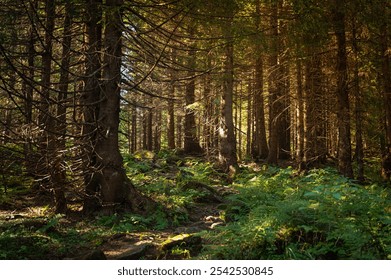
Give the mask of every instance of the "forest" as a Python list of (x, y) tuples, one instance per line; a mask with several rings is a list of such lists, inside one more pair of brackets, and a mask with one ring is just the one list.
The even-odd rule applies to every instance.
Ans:
[(118, 260), (143, 259), (260, 259), (305, 260), (352, 259), (391, 260), (391, 2), (387, 0), (116, 0), (0, 0), (0, 259), (114, 259)]

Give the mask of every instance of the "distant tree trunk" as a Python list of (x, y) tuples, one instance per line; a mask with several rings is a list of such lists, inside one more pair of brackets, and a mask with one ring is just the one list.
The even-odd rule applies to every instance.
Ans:
[(268, 149), (266, 137), (265, 114), (264, 109), (263, 86), (263, 65), (262, 58), (259, 54), (259, 56), (256, 60), (255, 73), (255, 82), (254, 105), (254, 112), (253, 112), (255, 120), (254, 133), (253, 137), (254, 141), (252, 146), (253, 146), (252, 154), (254, 159), (263, 159), (267, 158), (268, 154)]
[[(35, 16), (36, 5), (37, 5), (36, 1), (30, 1), (29, 11), (29, 15), (31, 23), (28, 29), (29, 38), (26, 44), (27, 57), (28, 69), (26, 74), (27, 80), (33, 81), (35, 74), (35, 56), (36, 58), (35, 47), (36, 35), (34, 30), (35, 20)], [(31, 83), (24, 81), (25, 97), (25, 101), (24, 105), (25, 115), (25, 121), (27, 125), (31, 125), (33, 120), (33, 97), (34, 89)], [(33, 152), (32, 141), (31, 137), (27, 136), (25, 140), (24, 149), (24, 153), (26, 165), (27, 174), (32, 175), (34, 174), (34, 159), (32, 159)]]
[(279, 140), (280, 117), (281, 105), (280, 80), (280, 67), (278, 63), (278, 56), (279, 52), (278, 45), (278, 9), (277, 2), (272, 2), (271, 5), (270, 28), (271, 28), (271, 49), (269, 57), (269, 72), (268, 78), (269, 101), (269, 151), (267, 161), (269, 164), (276, 165), (278, 162)]
[(247, 130), (246, 135), (247, 133), (246, 146), (246, 156), (248, 157), (252, 156), (252, 151), (253, 135), (252, 131), (253, 123), (253, 119), (252, 121), (253, 115), (253, 104), (252, 100), (253, 98), (252, 81), (251, 79), (248, 83), (247, 89)]
[[(170, 149), (174, 149), (176, 148), (175, 141), (175, 112), (174, 114), (175, 106), (175, 101), (171, 99), (167, 101), (168, 103), (168, 111), (167, 128), (167, 132), (168, 148)], [(169, 84), (168, 89), (170, 97), (175, 98), (176, 94), (176, 85), (175, 87), (176, 74), (174, 70), (170, 70), (170, 78), (171, 80)], [(174, 63), (176, 60), (176, 51), (172, 49), (172, 56), (171, 58)]]
[[(190, 78), (185, 87), (185, 105), (184, 132), (184, 152), (187, 154), (202, 154), (202, 149), (199, 143), (199, 140), (197, 136), (197, 129), (194, 109), (189, 107), (195, 103), (195, 78), (191, 78), (194, 74), (194, 70), (196, 67), (196, 52), (192, 43), (188, 52), (188, 64), (187, 66), (189, 70), (188, 74)], [(190, 29), (190, 36), (192, 37), (195, 31), (195, 27), (191, 26)]]
[(233, 118), (233, 104), (234, 82), (234, 47), (232, 39), (231, 40), (232, 22), (233, 16), (231, 15), (227, 24), (225, 32), (226, 39), (225, 54), (224, 76), (224, 80), (222, 102), (222, 114), (220, 124), (220, 139), (221, 139), (219, 155), (219, 162), (221, 166), (229, 175), (231, 177), (235, 175), (237, 167), (237, 162), (236, 143)]
[(67, 111), (66, 105), (68, 92), (69, 80), (70, 54), (72, 39), (71, 33), (72, 19), (72, 3), (68, 1), (65, 5), (65, 15), (63, 25), (64, 28), (63, 33), (62, 52), (58, 98), (57, 103), (57, 111), (56, 118), (57, 122), (56, 127), (58, 134), (58, 138), (56, 142), (56, 148), (57, 154), (54, 160), (58, 170), (55, 174), (55, 182), (56, 212), (61, 213), (65, 213), (67, 210), (67, 204), (64, 191), (64, 187), (66, 183), (65, 159), (66, 143), (67, 117), (66, 115)]
[(168, 119), (167, 130), (168, 148), (171, 149), (175, 149), (176, 145), (175, 144), (175, 122), (174, 105), (174, 101), (170, 100), (168, 102)]
[(281, 89), (282, 93), (281, 100), (281, 110), (279, 113), (280, 117), (279, 136), (279, 151), (278, 158), (283, 160), (287, 160), (291, 158), (291, 130), (290, 101), (290, 78), (289, 67), (287, 59), (284, 59), (281, 64), (282, 80)]
[(176, 147), (179, 148), (183, 148), (183, 130), (182, 121), (183, 117), (179, 115), (178, 117), (177, 115), (176, 128), (177, 133), (176, 136)]
[(349, 106), (348, 85), (347, 64), (346, 43), (345, 24), (344, 3), (339, 0), (334, 0), (333, 4), (332, 14), (335, 34), (337, 41), (337, 64), (336, 68), (337, 84), (336, 94), (338, 103), (337, 106), (338, 128), (339, 135), (338, 148), (338, 169), (341, 174), (349, 178), (353, 178), (353, 174), (351, 152), (351, 143), (350, 120)]
[[(211, 96), (211, 79), (210, 74), (204, 75), (203, 83), (204, 87), (203, 96), (205, 109), (204, 118), (203, 134), (204, 142), (204, 147), (207, 156), (210, 156), (213, 145), (213, 135), (214, 131), (213, 124), (213, 119), (214, 107), (215, 101), (213, 96)], [(211, 59), (208, 54), (208, 69), (212, 68), (211, 67)]]
[(148, 117), (146, 111), (143, 111), (142, 118), (142, 148), (143, 150), (147, 150), (148, 148), (148, 127)]
[(131, 113), (131, 151), (132, 153), (136, 151), (138, 147), (137, 142), (137, 136), (138, 128), (137, 119), (137, 115), (136, 108), (132, 108)]
[(301, 61), (299, 59), (297, 62), (297, 109), (296, 107), (297, 115), (297, 137), (296, 135), (297, 141), (297, 158), (296, 160), (300, 171), (304, 170), (304, 140), (305, 136), (304, 119), (304, 113), (303, 82), (303, 78)]
[[(268, 155), (268, 149), (266, 136), (265, 115), (264, 107), (263, 76), (263, 66), (262, 47), (261, 43), (258, 38), (255, 45), (256, 60), (255, 58), (255, 79), (254, 106), (254, 119), (255, 123), (253, 139), (252, 150), (252, 155), (254, 159), (266, 159)], [(260, 4), (259, 0), (256, 3), (256, 16), (255, 20), (256, 28), (260, 33), (262, 28), (260, 19), (261, 15)]]
[(154, 150), (157, 154), (160, 151), (161, 147), (161, 130), (162, 122), (161, 124), (162, 117), (162, 113), (159, 108), (155, 115), (154, 134), (154, 138), (153, 136), (154, 142)]
[(305, 124), (306, 131), (305, 132), (305, 150), (304, 154), (306, 167), (308, 168), (312, 167), (318, 163), (323, 162), (326, 156), (326, 146), (324, 132), (324, 107), (324, 101), (322, 83), (321, 59), (319, 55), (312, 55), (307, 58), (305, 70), (305, 109), (306, 113)]
[(382, 152), (382, 176), (385, 180), (389, 181), (391, 177), (391, 76), (390, 57), (390, 53), (388, 43), (388, 28), (387, 23), (383, 23), (380, 28), (381, 39), (381, 54), (382, 68), (381, 68), (383, 84), (383, 97), (384, 101), (385, 123), (386, 140), (385, 146)]
[(242, 158), (242, 122), (243, 124), (242, 119), (243, 96), (242, 83), (240, 85), (240, 93), (237, 94), (240, 95), (236, 98), (240, 100), (237, 100), (238, 108), (237, 110), (238, 114), (238, 119), (237, 123), (238, 129), (238, 141), (237, 139), (238, 145), (238, 157), (240, 161)]
[(358, 45), (357, 30), (356, 19), (353, 19), (352, 30), (352, 46), (354, 58), (354, 78), (353, 89), (355, 100), (355, 120), (356, 124), (355, 141), (356, 141), (355, 156), (357, 164), (357, 179), (360, 183), (364, 181), (364, 159), (363, 136), (363, 113), (362, 100), (359, 81), (359, 50)]
[(152, 109), (150, 109), (148, 110), (147, 119), (147, 150), (149, 151), (153, 151), (153, 117), (154, 115)]
[[(54, 127), (53, 118), (51, 114), (51, 77), (52, 67), (51, 63), (52, 61), (53, 39), (52, 41), (55, 22), (55, 5), (54, 1), (46, 0), (45, 3), (45, 8), (46, 20), (45, 25), (44, 48), (42, 56), (42, 83), (39, 110), (39, 117), (38, 119), (40, 127), (42, 131), (42, 136), (39, 148), (42, 158), (38, 165), (38, 173), (42, 176), (46, 176), (46, 171), (51, 169), (52, 158), (54, 151), (54, 146), (53, 137)], [(49, 181), (53, 178), (49, 177)]]

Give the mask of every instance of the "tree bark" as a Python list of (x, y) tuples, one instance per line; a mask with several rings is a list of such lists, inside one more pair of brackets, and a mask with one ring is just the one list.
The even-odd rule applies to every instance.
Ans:
[(296, 134), (297, 142), (297, 157), (296, 161), (299, 169), (301, 172), (304, 168), (304, 141), (305, 137), (304, 116), (304, 110), (303, 85), (302, 63), (299, 59), (297, 62), (297, 74), (296, 72), (297, 78), (297, 105), (296, 109), (297, 113), (296, 112), (297, 118), (297, 136)]
[(107, 0), (105, 10), (105, 28), (103, 46), (105, 51), (103, 57), (103, 67), (102, 100), (99, 104), (99, 112), (95, 153), (96, 153), (96, 159), (95, 172), (93, 173), (92, 182), (96, 185), (94, 189), (99, 189), (99, 198), (101, 210), (106, 214), (110, 214), (119, 209), (129, 209), (133, 211), (141, 211), (145, 210), (147, 200), (137, 192), (126, 175), (123, 165), (123, 160), (119, 150), (118, 139), (118, 133), (120, 118), (120, 99), (121, 65), (122, 28), (121, 12), (122, 0)]
[(382, 176), (384, 180), (389, 181), (391, 177), (391, 78), (390, 55), (388, 43), (388, 26), (386, 22), (381, 25), (380, 30), (381, 38), (380, 36), (381, 52), (381, 58), (382, 66), (381, 68), (383, 84), (383, 98), (384, 102), (385, 124), (385, 129), (386, 137), (385, 146), (382, 152)]
[(220, 139), (221, 139), (219, 155), (219, 161), (222, 168), (227, 172), (228, 172), (230, 177), (234, 176), (238, 165), (237, 162), (236, 141), (235, 137), (233, 117), (233, 102), (234, 80), (234, 49), (233, 42), (231, 38), (232, 24), (233, 17), (231, 14), (225, 32), (226, 39), (225, 54), (224, 77), (222, 104), (222, 114), (220, 124)]
[(65, 5), (65, 13), (63, 25), (64, 26), (63, 35), (61, 65), (58, 96), (57, 100), (56, 127), (58, 134), (58, 138), (55, 144), (56, 148), (55, 166), (57, 166), (57, 171), (55, 175), (55, 181), (56, 211), (58, 213), (65, 213), (67, 210), (67, 204), (64, 187), (66, 184), (65, 155), (66, 148), (67, 112), (66, 102), (68, 93), (70, 60), (70, 52), (72, 40), (71, 28), (72, 24), (72, 3), (68, 2)]
[[(26, 43), (27, 59), (28, 67), (26, 75), (28, 81), (34, 81), (35, 71), (35, 62), (36, 54), (35, 49), (36, 35), (34, 30), (35, 20), (35, 13), (37, 2), (35, 1), (30, 1), (29, 11), (28, 11), (31, 23), (28, 29), (28, 35), (29, 37)], [(24, 82), (25, 96), (24, 108), (25, 118), (25, 123), (30, 126), (33, 122), (33, 103), (34, 89), (31, 82)], [(26, 165), (27, 174), (34, 175), (35, 172), (34, 167), (33, 152), (32, 141), (31, 137), (27, 136), (25, 140), (24, 149), (24, 153)]]
[(280, 66), (278, 63), (279, 46), (278, 45), (278, 9), (277, 2), (273, 2), (271, 5), (271, 14), (270, 18), (271, 38), (271, 48), (269, 58), (269, 78), (268, 82), (269, 98), (269, 151), (267, 160), (268, 164), (277, 165), (278, 161), (279, 143), (279, 129), (281, 121), (280, 122), (281, 101), (280, 74)]
[[(263, 57), (261, 53), (262, 51), (262, 45), (259, 38), (256, 38), (255, 49), (256, 56), (255, 63), (255, 76), (254, 107), (254, 119), (255, 123), (254, 130), (252, 148), (252, 155), (255, 160), (266, 159), (268, 155), (268, 148), (266, 136), (265, 114), (264, 105), (263, 78)], [(261, 7), (259, 0), (256, 3), (256, 12), (255, 23), (257, 31), (261, 33)]]
[(333, 10), (332, 8), (334, 29), (337, 42), (337, 58), (336, 73), (337, 83), (336, 94), (338, 103), (337, 106), (338, 130), (339, 134), (338, 149), (338, 169), (341, 174), (349, 178), (353, 178), (353, 173), (351, 155), (351, 143), (349, 97), (348, 92), (347, 56), (346, 51), (345, 17), (344, 10), (344, 3), (338, 0), (334, 0)]
[(353, 89), (355, 100), (355, 121), (356, 125), (355, 140), (356, 141), (355, 156), (357, 164), (357, 180), (360, 182), (364, 182), (364, 159), (363, 136), (363, 118), (362, 93), (360, 89), (359, 70), (359, 51), (357, 33), (357, 27), (356, 18), (353, 18), (352, 31), (352, 46), (354, 58), (354, 81), (352, 91)]
[(101, 25), (102, 15), (102, 0), (85, 0), (85, 16), (86, 20), (85, 25), (86, 30), (85, 39), (86, 44), (85, 67), (85, 77), (83, 93), (80, 102), (83, 107), (82, 142), (81, 144), (83, 152), (84, 178), (84, 183), (86, 187), (86, 195), (84, 202), (83, 210), (87, 212), (92, 212), (96, 210), (100, 207), (99, 196), (99, 187), (93, 176), (96, 164), (96, 155), (95, 150), (97, 135), (97, 125), (99, 110), (99, 104), (101, 97), (100, 81), (101, 75), (101, 65), (100, 60), (102, 29)]

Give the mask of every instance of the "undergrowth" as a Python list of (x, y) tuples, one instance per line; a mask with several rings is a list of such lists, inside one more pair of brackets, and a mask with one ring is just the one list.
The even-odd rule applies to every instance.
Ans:
[(234, 185), (240, 190), (240, 194), (229, 196), (229, 202), (221, 207), (223, 215), (228, 223), (227, 227), (220, 227), (215, 231), (202, 233), (209, 244), (200, 258), (213, 259), (391, 259), (391, 205), (390, 190), (374, 184), (364, 186), (356, 184), (340, 175), (332, 168), (316, 169), (303, 176), (296, 175), (293, 169), (266, 168), (262, 171), (257, 173), (244, 170), (237, 178)]
[[(333, 168), (314, 169), (303, 175), (290, 168), (281, 169), (264, 165), (253, 169), (246, 167), (241, 167), (228, 190), (236, 189), (230, 195), (224, 197), (224, 203), (207, 199), (215, 187), (223, 188), (227, 186), (226, 175), (216, 170), (213, 164), (198, 158), (185, 158), (169, 151), (163, 151), (158, 154), (147, 152), (140, 152), (133, 155), (124, 155), (124, 164), (127, 174), (139, 191), (154, 199), (159, 205), (152, 214), (142, 215), (131, 213), (106, 216), (99, 216), (94, 219), (81, 219), (77, 222), (68, 222), (67, 217), (41, 212), (40, 217), (4, 218), (0, 221), (0, 259), (52, 259), (78, 257), (82, 251), (98, 248), (114, 235), (119, 234), (171, 231), (189, 223), (189, 211), (197, 211), (200, 204), (219, 204), (220, 216), (225, 222), (225, 226), (219, 226), (211, 230), (198, 233), (203, 239), (203, 250), (196, 258), (205, 259), (391, 259), (391, 190), (383, 184), (375, 181), (366, 185), (360, 185), (339, 175)], [(7, 194), (3, 191), (1, 199), (11, 202), (29, 189), (25, 184), (9, 184), (10, 176), (7, 182), (9, 186)], [(367, 176), (375, 172), (367, 168)], [(180, 255), (186, 255), (181, 250)]]

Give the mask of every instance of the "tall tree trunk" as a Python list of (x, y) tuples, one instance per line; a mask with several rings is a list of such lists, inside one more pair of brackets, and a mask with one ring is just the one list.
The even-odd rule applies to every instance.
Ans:
[[(168, 111), (167, 128), (167, 132), (168, 148), (171, 149), (176, 149), (175, 136), (175, 101), (171, 99), (167, 101), (168, 103)], [(176, 89), (175, 80), (177, 79), (176, 75), (176, 71), (173, 69), (171, 69), (170, 74), (170, 78), (171, 80), (168, 87), (168, 91), (169, 95), (173, 98), (175, 98), (176, 94)], [(171, 53), (171, 60), (175, 63), (177, 59), (176, 49), (173, 49)]]
[(46, 20), (45, 25), (44, 50), (42, 57), (42, 86), (41, 93), (39, 123), (43, 133), (40, 142), (39, 150), (42, 158), (38, 165), (38, 174), (43, 177), (42, 183), (47, 187), (53, 189), (54, 193), (55, 211), (59, 213), (65, 213), (67, 209), (64, 191), (64, 183), (61, 174), (61, 165), (58, 159), (59, 157), (56, 137), (54, 133), (55, 133), (57, 129), (54, 114), (54, 106), (52, 90), (52, 83), (51, 79), (52, 73), (53, 41), (55, 22), (56, 5), (54, 1), (46, 0), (45, 7)]
[(297, 109), (296, 107), (297, 113), (297, 154), (297, 159), (296, 159), (299, 170), (302, 171), (304, 168), (304, 141), (305, 137), (304, 118), (304, 109), (303, 102), (304, 104), (303, 91), (303, 78), (301, 61), (299, 59), (297, 62)]
[(86, 20), (85, 24), (86, 32), (85, 36), (86, 48), (86, 58), (84, 87), (80, 102), (83, 107), (83, 123), (82, 130), (83, 142), (81, 145), (84, 152), (83, 158), (84, 172), (84, 181), (86, 188), (86, 195), (84, 202), (83, 210), (87, 212), (92, 212), (96, 210), (100, 207), (99, 196), (99, 187), (93, 176), (96, 163), (96, 157), (95, 148), (97, 136), (97, 130), (96, 132), (99, 110), (99, 104), (101, 97), (100, 81), (101, 75), (101, 65), (100, 61), (102, 28), (101, 24), (102, 16), (102, 0), (85, 0), (85, 16)]
[(281, 121), (280, 120), (281, 103), (280, 75), (280, 66), (278, 63), (278, 56), (279, 52), (278, 43), (278, 7), (277, 2), (271, 2), (271, 14), (270, 18), (271, 38), (271, 48), (269, 58), (269, 78), (268, 82), (269, 98), (269, 151), (267, 161), (270, 164), (276, 165), (278, 162), (279, 140), (279, 129)]
[(268, 154), (268, 149), (266, 137), (265, 113), (264, 109), (263, 86), (263, 64), (261, 55), (260, 54), (256, 60), (255, 69), (255, 83), (254, 102), (253, 106), (254, 110), (253, 114), (254, 114), (255, 123), (254, 130), (252, 149), (252, 154), (254, 159), (263, 159), (267, 158)]
[(57, 98), (56, 128), (59, 136), (56, 142), (56, 150), (58, 155), (55, 158), (55, 165), (58, 169), (55, 175), (55, 180), (56, 212), (61, 213), (65, 213), (67, 210), (67, 202), (66, 202), (64, 186), (66, 185), (65, 157), (66, 145), (66, 141), (67, 119), (66, 115), (67, 111), (66, 105), (68, 92), (69, 80), (70, 53), (72, 38), (71, 30), (72, 20), (71, 18), (72, 14), (72, 3), (68, 2), (65, 5), (65, 14), (63, 26), (64, 27), (63, 34), (61, 66), (60, 75), (58, 99)]
[(229, 17), (225, 32), (226, 39), (225, 54), (224, 76), (224, 80), (222, 102), (222, 114), (220, 124), (220, 139), (221, 139), (219, 155), (219, 160), (220, 164), (225, 171), (228, 172), (230, 177), (235, 175), (237, 167), (237, 160), (236, 143), (233, 118), (233, 104), (234, 82), (234, 47), (232, 39), (232, 26), (233, 16), (232, 13)]
[[(29, 8), (29, 15), (31, 23), (28, 29), (29, 38), (26, 43), (27, 59), (28, 67), (26, 75), (28, 81), (34, 81), (35, 71), (35, 59), (36, 55), (35, 50), (36, 35), (34, 30), (35, 22), (35, 13), (37, 2), (35, 1), (30, 1)], [(25, 115), (25, 121), (28, 126), (32, 125), (33, 117), (33, 100), (34, 88), (31, 83), (26, 81), (24, 86), (25, 90), (25, 101), (24, 105)], [(32, 159), (33, 153), (32, 141), (31, 137), (27, 136), (25, 140), (24, 149), (24, 153), (26, 165), (27, 174), (33, 175), (35, 171), (33, 165), (34, 160)]]
[(126, 176), (123, 166), (123, 159), (119, 151), (118, 138), (120, 107), (121, 60), (122, 30), (121, 7), (124, 0), (106, 0), (105, 15), (105, 23), (103, 47), (105, 51), (103, 58), (103, 67), (102, 100), (99, 104), (98, 130), (95, 149), (96, 155), (96, 171), (94, 172), (92, 181), (100, 188), (100, 199), (103, 212), (109, 214), (119, 209), (125, 208), (134, 211), (143, 211), (145, 206), (146, 201), (144, 197), (139, 194)]
[[(256, 55), (255, 64), (255, 79), (254, 104), (254, 113), (253, 111), (255, 122), (254, 133), (253, 137), (252, 154), (254, 159), (263, 159), (267, 158), (268, 154), (268, 149), (266, 136), (265, 113), (264, 108), (263, 75), (263, 64), (262, 49), (262, 45), (259, 38), (256, 38), (255, 51)], [(261, 15), (261, 7), (259, 0), (256, 3), (256, 15), (255, 22), (256, 28), (260, 33), (262, 28), (260, 19)]]
[(363, 110), (361, 92), (360, 88), (359, 73), (359, 51), (357, 33), (357, 22), (356, 18), (353, 18), (352, 31), (352, 46), (354, 58), (354, 78), (353, 89), (355, 100), (355, 120), (356, 126), (355, 139), (356, 143), (355, 154), (357, 165), (357, 179), (360, 183), (364, 181), (364, 159), (363, 136)]
[(386, 141), (384, 149), (382, 152), (382, 176), (385, 180), (389, 181), (391, 177), (391, 76), (390, 57), (390, 53), (388, 43), (388, 26), (386, 22), (380, 26), (381, 42), (381, 54), (382, 68), (381, 68), (383, 84), (383, 97), (384, 103), (385, 121), (385, 125)]
[(336, 68), (337, 82), (336, 94), (338, 103), (337, 106), (338, 128), (339, 135), (338, 148), (338, 169), (340, 173), (349, 178), (353, 178), (353, 173), (351, 155), (351, 143), (350, 120), (348, 88), (347, 58), (346, 49), (345, 18), (343, 2), (338, 0), (334, 0), (332, 9), (334, 29), (337, 42), (337, 64)]

